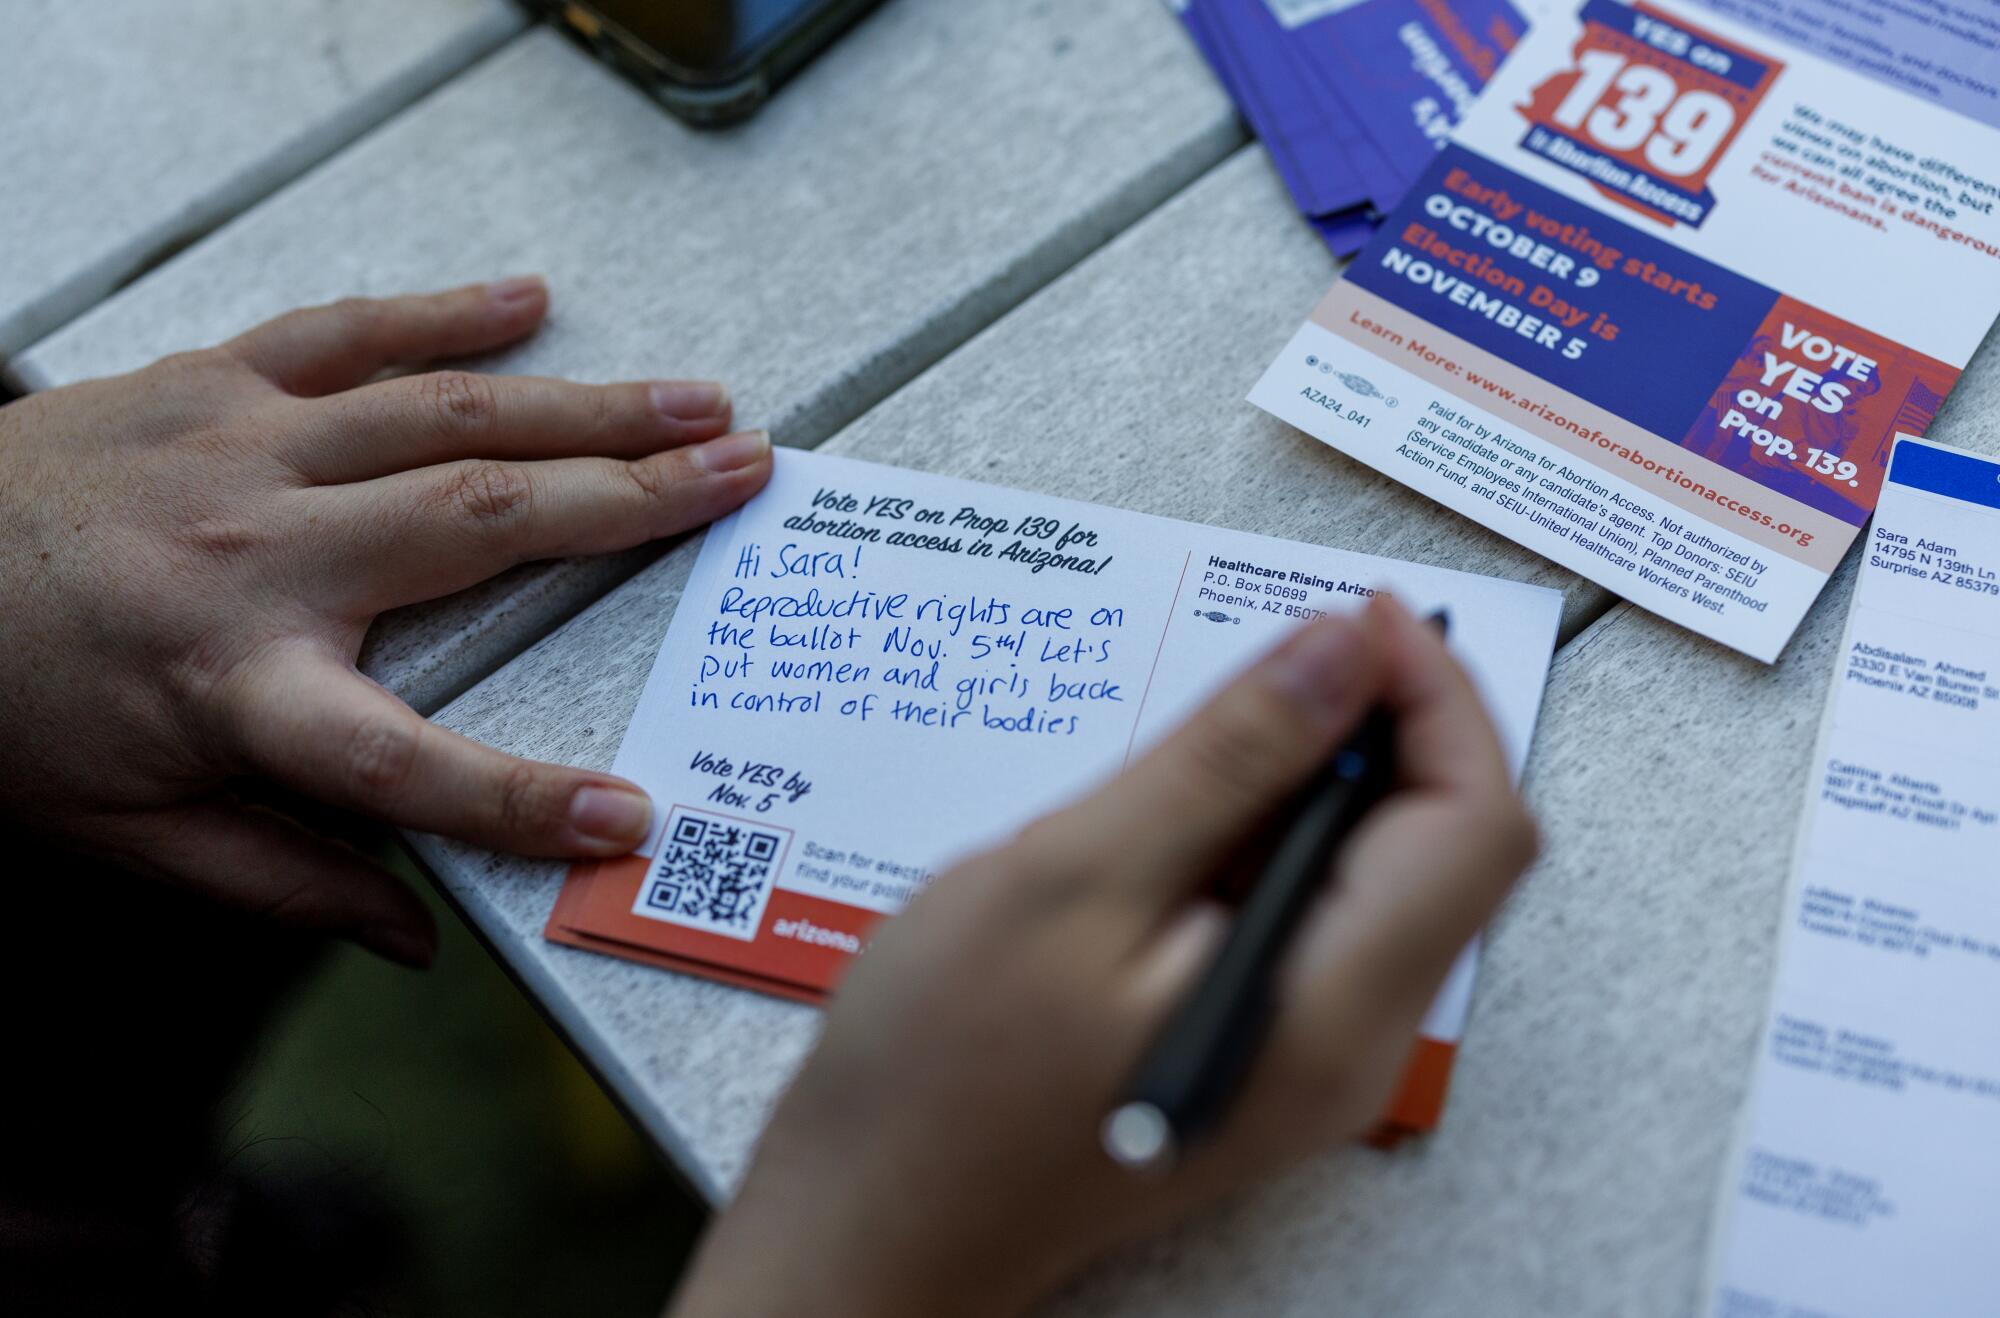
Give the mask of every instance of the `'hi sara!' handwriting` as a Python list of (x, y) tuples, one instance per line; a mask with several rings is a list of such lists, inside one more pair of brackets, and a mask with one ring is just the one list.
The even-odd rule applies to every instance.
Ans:
[(1139, 649), (1115, 643), (1127, 617), (1123, 602), (1096, 606), (953, 590), (933, 595), (897, 589), (881, 575), (913, 560), (876, 558), (878, 545), (1010, 562), (1035, 575), (1047, 569), (1100, 577), (1113, 561), (1098, 531), (1078, 521), (1037, 513), (1002, 513), (973, 504), (933, 507), (914, 497), (863, 494), (821, 486), (806, 509), (781, 519), (784, 531), (845, 543), (827, 548), (790, 539), (779, 545), (747, 538), (733, 546), (732, 580), (715, 598), (701, 651), (686, 676), (691, 708), (791, 716), (836, 715), (859, 723), (877, 719), (945, 731), (960, 729), (1070, 736), (1091, 706), (1124, 705), (1126, 689), (1143, 676)]

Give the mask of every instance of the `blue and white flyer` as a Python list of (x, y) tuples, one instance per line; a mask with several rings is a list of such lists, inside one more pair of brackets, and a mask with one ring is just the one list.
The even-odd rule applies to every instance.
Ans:
[(1828, 700), (1785, 901), (1779, 966), (1750, 1098), (1722, 1192), (1708, 1295), (1717, 1318), (1781, 1315), (1921, 1315), (1973, 1318), (2000, 1313), (2000, 1268), (1993, 1263), (1991, 1204), (2000, 1169), (2000, 913), (2000, 462), (1906, 437), (1897, 445), (1863, 558)]
[[(1703, 5), (1590, 0), (1576, 13), (1540, 17), (1394, 214), (1255, 386), (1251, 401), (1343, 452), (1657, 613), (1765, 661), (1774, 660), (1875, 505), (1895, 434), (1926, 429), (2000, 307), (2000, 107), (1968, 69), (1994, 70), (1994, 59), (1948, 25), (1903, 24), (1864, 44), (1816, 39), (1812, 49)], [(1786, 11), (1835, 18), (1832, 0), (1795, 0)]]

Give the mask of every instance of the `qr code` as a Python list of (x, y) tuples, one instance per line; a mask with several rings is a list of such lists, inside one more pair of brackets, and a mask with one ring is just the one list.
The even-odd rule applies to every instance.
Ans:
[(633, 907), (635, 914), (748, 941), (754, 940), (790, 830), (749, 824), (732, 818), (703, 815), (676, 806), (670, 815), (661, 845)]

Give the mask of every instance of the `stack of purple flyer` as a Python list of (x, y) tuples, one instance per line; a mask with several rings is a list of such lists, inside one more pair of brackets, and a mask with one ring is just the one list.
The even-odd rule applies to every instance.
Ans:
[(1338, 256), (1356, 253), (1425, 168), (1528, 25), (1529, 0), (1167, 0), (1270, 155), (1303, 214)]

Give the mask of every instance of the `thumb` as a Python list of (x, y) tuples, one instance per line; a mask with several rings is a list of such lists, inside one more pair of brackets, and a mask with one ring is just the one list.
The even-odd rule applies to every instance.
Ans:
[(436, 952), (437, 932), (429, 909), (403, 882), (364, 856), (265, 810), (214, 800), (160, 811), (128, 826), (123, 840), (147, 867), (195, 892), (293, 928), (316, 931), (349, 940), (392, 961), (419, 969), (428, 966)]
[(1325, 617), (1306, 624), (1252, 665), (1125, 773), (1051, 824), (1075, 834), (1064, 842), (1100, 859), (1094, 870), (1101, 879), (1158, 901), (1175, 901), (1207, 880), (1226, 855), (1303, 784), (1376, 701), (1384, 685), (1382, 655), (1367, 623), (1348, 617)]
[(351, 810), (407, 828), (449, 836), (494, 849), (535, 856), (619, 856), (643, 842), (651, 820), (652, 804), (638, 787), (605, 774), (519, 759), (428, 722), (391, 694), (338, 661), (322, 656), (290, 653), (276, 655), (253, 675), (234, 714), (234, 739), (248, 767), (286, 788), (336, 808)]

